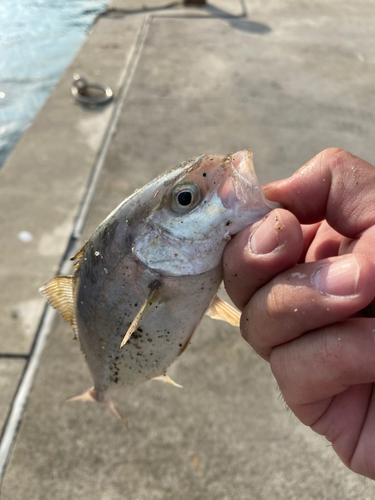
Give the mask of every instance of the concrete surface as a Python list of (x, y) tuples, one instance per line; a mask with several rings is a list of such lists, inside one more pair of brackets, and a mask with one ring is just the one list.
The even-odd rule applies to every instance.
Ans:
[[(370, 2), (324, 2), (246, 1), (248, 18), (222, 18), (212, 8), (192, 17), (192, 10), (178, 7), (160, 11), (161, 1), (149, 2), (147, 12), (138, 1), (124, 2), (112, 2), (117, 9), (134, 9), (136, 13), (115, 12), (99, 19), (83, 48), (0, 173), (0, 206), (2, 232), (0, 350), (27, 355), (41, 314), (36, 288), (57, 271), (67, 246), (75, 246), (71, 234), (92, 169), (99, 164), (102, 168), (82, 236), (83, 242), (111, 210), (131, 192), (167, 168), (201, 152), (225, 153), (252, 146), (261, 182), (286, 177), (324, 147), (340, 146), (375, 163), (375, 127), (374, 94), (375, 48), (373, 41), (374, 13)], [(186, 353), (171, 369), (170, 375), (185, 387), (182, 391), (153, 381), (142, 386), (125, 402), (118, 393), (115, 399), (130, 422), (130, 430), (126, 432), (107, 410), (92, 404), (65, 404), (65, 399), (88, 388), (91, 383), (77, 343), (72, 340), (70, 328), (56, 317), (51, 330), (3, 482), (1, 499), (178, 499), (374, 499), (375, 484), (346, 470), (322, 437), (316, 436), (286, 411), (268, 368), (248, 347), (233, 328), (205, 318)], [(74, 71), (112, 86), (118, 99), (104, 110), (85, 110), (69, 102), (69, 82)], [(0, 404), (0, 418), (14, 393), (25, 360), (2, 358), (0, 389), (7, 369), (10, 382)], [(20, 230), (30, 231), (35, 239), (27, 245), (16, 239)], [(235, 2), (211, 0), (222, 12), (235, 7)]]
[[(141, 18), (132, 16), (121, 21), (102, 19), (60, 81), (51, 96), (1, 170), (0, 195), (0, 223), (3, 235), (0, 258), (1, 287), (0, 292), (0, 351), (25, 353), (29, 351), (40, 317), (44, 301), (38, 293), (38, 287), (56, 272), (64, 253), (95, 162), (114, 110), (114, 104), (94, 110), (83, 108), (74, 102), (70, 89), (73, 73), (78, 72), (91, 81), (101, 81), (111, 86), (117, 96), (124, 79), (124, 73), (142, 22)], [(31, 242), (22, 242), (18, 236), (21, 231), (27, 231), (33, 237)]]
[(5, 423), (6, 418), (21, 376), (25, 366), (26, 360), (24, 359), (0, 358), (0, 392), (1, 396), (0, 401), (0, 428), (2, 429)]

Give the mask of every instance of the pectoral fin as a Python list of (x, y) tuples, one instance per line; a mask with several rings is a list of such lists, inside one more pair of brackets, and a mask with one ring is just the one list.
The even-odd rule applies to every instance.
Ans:
[(145, 316), (150, 309), (155, 303), (157, 293), (156, 293), (160, 285), (160, 284), (157, 280), (150, 285), (150, 290), (149, 294), (135, 317), (132, 322), (130, 326), (121, 343), (120, 348), (122, 348), (128, 341), (131, 336), (137, 329), (140, 325), (144, 316)]
[(58, 310), (64, 319), (66, 321), (72, 325), (76, 336), (78, 337), (78, 334), (76, 322), (75, 308), (74, 289), (74, 276), (57, 276), (48, 282), (38, 290), (39, 292), (46, 297), (48, 301), (54, 308)]
[(208, 309), (205, 314), (214, 319), (225, 321), (234, 326), (239, 326), (240, 322), (240, 313), (234, 308), (229, 304), (216, 295), (215, 295)]

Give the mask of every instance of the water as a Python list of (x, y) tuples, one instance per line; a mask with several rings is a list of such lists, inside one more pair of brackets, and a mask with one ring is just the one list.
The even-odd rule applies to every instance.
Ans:
[(87, 32), (96, 16), (105, 9), (108, 0), (0, 0), (0, 166), (43, 104), (65, 69), (87, 36)]

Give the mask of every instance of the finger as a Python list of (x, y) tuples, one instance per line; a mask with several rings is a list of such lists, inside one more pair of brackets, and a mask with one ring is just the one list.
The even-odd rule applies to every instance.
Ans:
[(360, 238), (356, 239), (343, 238), (341, 245), (340, 244), (339, 254), (343, 254), (352, 252), (355, 253), (360, 253), (366, 256), (374, 262), (375, 262), (375, 225), (360, 233)]
[(375, 367), (373, 361), (375, 350), (374, 334), (375, 330), (375, 319), (358, 318), (349, 320), (308, 334), (291, 343), (275, 348), (272, 353), (270, 361), (272, 370), (283, 393), (286, 403), (299, 419), (318, 433), (325, 436), (332, 444), (335, 451), (344, 463), (353, 471), (375, 479), (375, 465), (373, 461), (373, 450), (375, 443), (375, 406), (374, 393)]
[(267, 185), (263, 188), (268, 199), (282, 203), (289, 210), (295, 214), (301, 223), (309, 224), (326, 219), (329, 225), (342, 235), (350, 238), (354, 238), (375, 223), (375, 207), (373, 201), (375, 186), (375, 168), (363, 160), (337, 148), (331, 148), (320, 153), (288, 179)]
[(229, 295), (237, 307), (242, 310), (246, 303), (257, 290), (280, 272), (295, 264), (298, 260), (302, 252), (303, 242), (301, 227), (295, 216), (285, 210), (277, 209), (270, 213), (267, 217), (236, 235), (226, 247), (223, 258), (224, 270), (224, 284)]
[(300, 420), (307, 425), (315, 425), (315, 429), (327, 435), (328, 429), (324, 427), (323, 419), (318, 425), (319, 420), (332, 402), (332, 397), (343, 392), (351, 386), (372, 383), (375, 379), (375, 344), (374, 339), (375, 319), (361, 318), (354, 318), (313, 331), (300, 337), (289, 344), (281, 345), (273, 350), (270, 358), (271, 368), (287, 404)]
[[(329, 399), (330, 402), (327, 408), (311, 427), (317, 433), (325, 436), (327, 440), (331, 442), (335, 451), (341, 459), (348, 467), (354, 471), (374, 478), (375, 468), (375, 463), (369, 468), (368, 460), (365, 459), (365, 455), (373, 456), (373, 449), (375, 441), (374, 425), (370, 423), (375, 420), (373, 394), (373, 383), (354, 385), (349, 387), (339, 394)], [(317, 407), (316, 403), (312, 403), (309, 408)]]
[(317, 232), (319, 228), (322, 223), (314, 223), (316, 224), (302, 225), (301, 226), (303, 237), (303, 248), (299, 261), (300, 263), (305, 262), (306, 255), (312, 242), (314, 239)]
[(313, 238), (306, 253), (305, 260), (307, 262), (311, 262), (339, 255), (340, 246), (344, 238), (343, 236), (336, 231), (324, 220), (320, 225)]
[(353, 471), (371, 478), (375, 480), (375, 463), (373, 458), (374, 456), (375, 434), (375, 388), (373, 383), (372, 385), (372, 394), (366, 409), (366, 417), (361, 429), (361, 433), (353, 454), (350, 458), (350, 467)]
[(300, 264), (282, 273), (260, 289), (252, 298), (246, 306), (242, 314), (240, 327), (242, 335), (257, 352), (265, 359), (269, 359), (272, 350), (277, 346), (295, 339), (304, 333), (344, 319), (356, 313), (370, 304), (374, 297), (375, 291), (373, 285), (375, 278), (375, 265), (365, 257), (360, 255), (347, 255), (310, 263)]

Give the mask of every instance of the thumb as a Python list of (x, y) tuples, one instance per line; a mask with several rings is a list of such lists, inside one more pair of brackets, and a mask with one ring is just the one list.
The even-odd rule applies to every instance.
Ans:
[(303, 250), (303, 239), (301, 227), (295, 216), (286, 210), (276, 209), (261, 220), (237, 234), (227, 245), (223, 256), (224, 272), (224, 284), (229, 295), (237, 307), (242, 310), (246, 304), (257, 290), (283, 271), (297, 263)]

